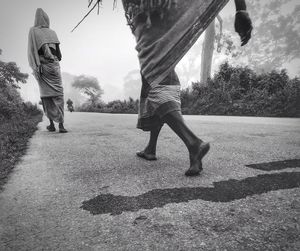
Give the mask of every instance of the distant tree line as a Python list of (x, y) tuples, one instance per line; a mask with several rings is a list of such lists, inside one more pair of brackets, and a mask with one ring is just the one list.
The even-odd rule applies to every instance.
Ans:
[[(205, 87), (199, 82), (193, 83), (192, 86), (182, 90), (181, 94), (182, 110), (183, 114), (196, 115), (223, 115), (246, 116), (264, 116), (287, 117), (300, 117), (300, 79), (296, 78), (290, 79), (285, 70), (277, 71), (272, 71), (268, 73), (257, 73), (247, 67), (233, 66), (226, 62), (220, 66), (219, 70), (212, 79), (209, 79)], [(123, 101), (119, 100), (112, 101), (108, 103), (104, 103), (100, 98), (95, 101), (92, 95), (88, 101), (75, 110), (83, 112), (118, 113), (126, 113), (133, 114), (138, 112), (138, 105), (139, 101), (131, 98)]]
[(95, 77), (83, 75), (80, 75), (73, 80), (72, 87), (78, 90), (87, 97), (87, 101), (80, 106), (76, 107), (76, 111), (85, 112), (113, 113), (125, 113), (132, 114), (137, 113), (138, 109), (138, 101), (131, 98), (128, 100), (117, 100), (105, 103), (101, 100), (101, 97), (104, 92), (100, 85), (98, 81)]
[(235, 67), (230, 65), (226, 62), (220, 66), (220, 68), (213, 78), (208, 81), (207, 86), (204, 86), (199, 83), (193, 83), (192, 86), (181, 91), (182, 111), (184, 114), (203, 115), (228, 115), (251, 116), (262, 116), (295, 117), (300, 117), (300, 79), (296, 78), (290, 79), (285, 70), (277, 71), (272, 71), (268, 73), (257, 73), (247, 67)]
[(129, 100), (116, 100), (106, 103), (102, 102), (98, 102), (96, 105), (92, 105), (89, 101), (85, 103), (79, 107), (77, 107), (76, 111), (83, 112), (89, 112), (110, 113), (119, 113), (132, 114), (136, 114), (138, 111), (138, 106), (139, 100), (135, 100), (131, 98), (127, 99)]

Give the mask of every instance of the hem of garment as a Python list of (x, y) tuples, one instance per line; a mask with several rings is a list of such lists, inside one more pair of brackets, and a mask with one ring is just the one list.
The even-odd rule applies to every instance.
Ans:
[(151, 131), (157, 128), (162, 126), (164, 123), (164, 119), (163, 119), (168, 113), (176, 111), (180, 111), (181, 113), (181, 107), (179, 103), (173, 101), (169, 101), (165, 103), (158, 107), (153, 116), (142, 118), (138, 118), (137, 128), (142, 130), (145, 131)]
[(64, 94), (60, 94), (58, 95), (54, 95), (44, 96), (40, 96), (41, 100), (43, 98), (50, 98), (57, 97), (64, 96)]
[[(64, 121), (64, 113), (62, 108), (62, 116), (58, 118), (56, 117), (49, 116), (48, 112), (46, 110), (44, 100), (45, 100), (53, 98), (60, 97), (64, 98), (63, 95), (57, 95), (53, 96), (41, 97), (42, 104), (43, 108), (44, 115), (49, 119), (57, 123), (62, 123), (63, 125)], [(63, 102), (64, 104), (64, 101)]]

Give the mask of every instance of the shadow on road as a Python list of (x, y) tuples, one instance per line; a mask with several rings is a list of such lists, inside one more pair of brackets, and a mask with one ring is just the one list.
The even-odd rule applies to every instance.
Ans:
[[(129, 196), (119, 196), (111, 194), (103, 194), (84, 202), (81, 208), (88, 211), (93, 215), (104, 214), (118, 215), (127, 211), (137, 211), (141, 209), (151, 209), (165, 206), (165, 204), (186, 202), (199, 199), (214, 202), (228, 202), (244, 198), (255, 195), (283, 189), (290, 189), (300, 187), (300, 172), (280, 172), (282, 173), (265, 174), (247, 178), (242, 180), (236, 180), (232, 179), (213, 183), (214, 187), (197, 187), (191, 188), (187, 187), (167, 189), (156, 189), (140, 195), (131, 197)], [(285, 168), (291, 167), (290, 162), (285, 160)]]
[(291, 160), (280, 161), (265, 163), (254, 164), (246, 165), (246, 166), (254, 169), (258, 169), (260, 170), (267, 171), (280, 170), (288, 168), (293, 168), (300, 167), (300, 159), (293, 159)]

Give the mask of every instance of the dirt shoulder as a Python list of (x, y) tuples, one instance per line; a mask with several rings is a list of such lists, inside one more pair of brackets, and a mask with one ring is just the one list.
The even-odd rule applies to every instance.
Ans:
[(27, 143), (37, 129), (37, 125), (42, 119), (42, 115), (35, 115), (35, 116), (10, 120), (5, 121), (1, 121), (0, 126), (0, 188), (0, 192), (3, 188), (3, 186), (6, 182), (9, 175), (20, 159), (26, 152), (27, 147)]

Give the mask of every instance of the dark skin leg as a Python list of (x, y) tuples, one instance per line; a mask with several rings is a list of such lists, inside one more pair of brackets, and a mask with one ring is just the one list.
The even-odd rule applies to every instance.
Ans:
[(159, 127), (151, 131), (150, 132), (150, 138), (148, 144), (145, 149), (144, 152), (150, 154), (156, 155), (156, 149), (158, 137), (161, 130), (162, 126)]
[(160, 126), (150, 131), (150, 138), (148, 144), (144, 150), (145, 151), (137, 152), (137, 156), (143, 158), (147, 160), (156, 160), (156, 149), (158, 137), (161, 130), (162, 126)]
[(194, 149), (197, 144), (198, 146), (199, 141), (203, 142), (189, 129), (185, 123), (181, 114), (179, 111), (174, 111), (169, 113), (165, 116), (164, 120), (175, 133), (182, 139), (189, 151), (189, 152), (193, 152)]
[[(209, 149), (209, 144), (204, 142), (200, 139), (188, 128), (183, 119), (182, 114), (178, 111), (174, 111), (167, 114), (164, 119), (164, 122), (168, 124), (171, 129), (182, 139), (186, 146), (189, 152), (190, 162), (190, 168), (184, 173), (188, 176), (192, 176), (199, 175), (202, 170), (202, 159)], [(140, 157), (149, 160), (156, 160), (155, 153), (156, 155), (156, 148), (158, 136), (162, 127), (157, 128), (157, 129), (150, 132), (150, 139), (148, 144), (144, 151), (136, 153)]]
[(188, 128), (183, 119), (182, 114), (178, 111), (173, 111), (165, 116), (165, 121), (169, 126), (183, 141), (187, 148), (189, 152), (190, 162), (190, 168), (184, 173), (188, 176), (193, 176), (197, 175), (201, 172), (202, 168), (202, 159), (209, 149), (209, 144), (204, 142), (200, 139)]

